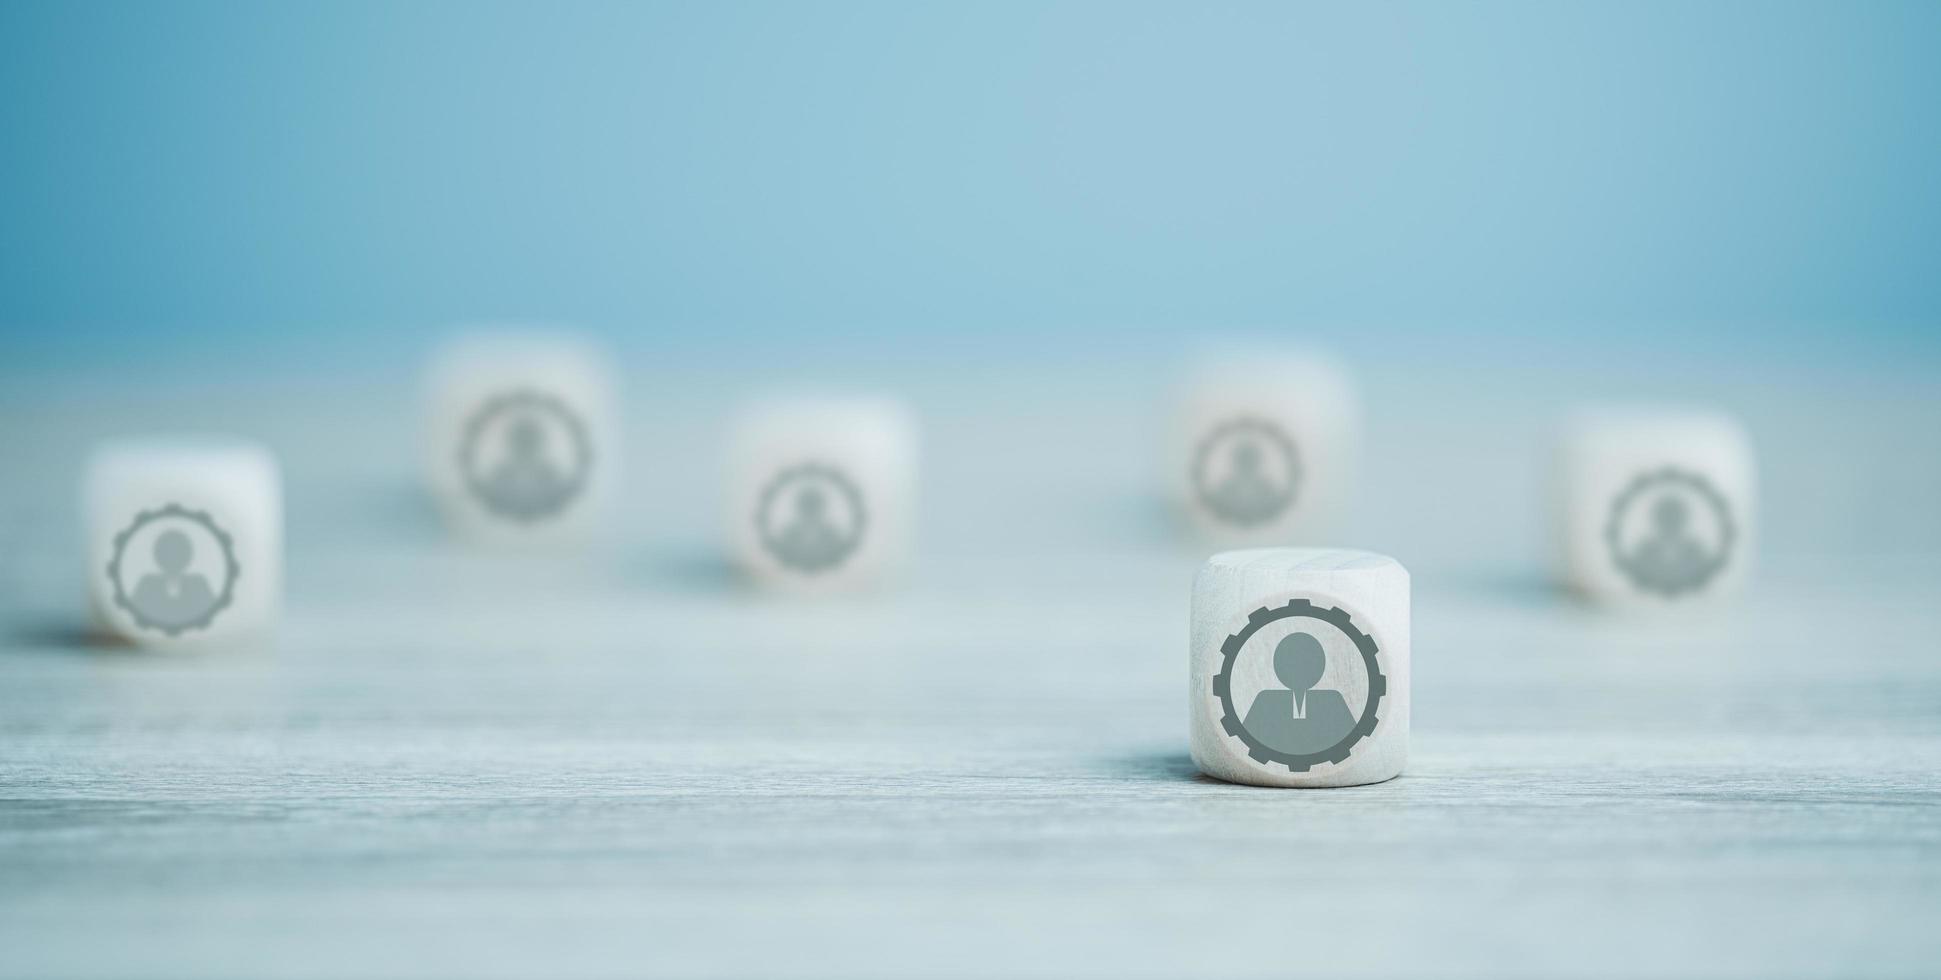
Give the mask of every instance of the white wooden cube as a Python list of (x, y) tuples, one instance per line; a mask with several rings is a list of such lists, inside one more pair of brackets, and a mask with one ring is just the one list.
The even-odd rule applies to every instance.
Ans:
[(1566, 425), (1558, 456), (1561, 568), (1566, 583), (1587, 597), (1619, 606), (1661, 606), (1684, 604), (1728, 594), (1742, 585), (1751, 563), (1755, 527), (1756, 477), (1751, 443), (1740, 423), (1722, 413), (1694, 410), (1605, 408), (1580, 412)]
[(1192, 376), (1177, 412), (1168, 456), (1172, 494), (1193, 527), (1213, 542), (1231, 546), (1322, 542), (1337, 531), (1350, 503), (1358, 461), (1360, 410), (1355, 387), (1346, 369), (1332, 358), (1268, 347), (1253, 352), (1209, 359)]
[(605, 356), (591, 342), (566, 333), (480, 333), (450, 342), (436, 354), (428, 375), (427, 477), (435, 499), (449, 526), (462, 538), (486, 544), (552, 546), (586, 539), (599, 520), (615, 486), (620, 455), (615, 399)]
[(262, 637), (275, 624), (280, 612), (283, 571), (283, 508), (280, 469), (271, 453), (257, 444), (217, 437), (110, 441), (95, 449), (84, 476), (85, 530), (90, 601), (97, 621), (119, 637), (145, 646), (179, 646)]
[(1226, 781), (1276, 787), (1335, 787), (1379, 782), (1400, 775), (1407, 761), (1410, 714), (1410, 578), (1403, 566), (1389, 557), (1353, 550), (1273, 548), (1230, 551), (1214, 555), (1201, 568), (1194, 582), (1190, 632), (1190, 740), (1192, 757), (1203, 772)]
[(733, 559), (754, 581), (800, 591), (829, 591), (882, 581), (902, 566), (911, 554), (917, 495), (918, 435), (913, 415), (894, 399), (873, 397), (776, 399), (744, 411), (730, 439), (725, 514)]

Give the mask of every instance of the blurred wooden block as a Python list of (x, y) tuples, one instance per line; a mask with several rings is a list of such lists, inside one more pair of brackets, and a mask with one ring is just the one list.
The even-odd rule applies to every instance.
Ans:
[(1410, 677), (1410, 581), (1407, 571), (1393, 559), (1367, 552), (1319, 549), (1254, 549), (1217, 553), (1202, 566), (1194, 582), (1190, 628), (1191, 754), (1202, 772), (1232, 782), (1285, 787), (1328, 787), (1380, 782), (1400, 774), (1408, 756)]
[(87, 467), (83, 490), (90, 600), (98, 623), (127, 640), (147, 646), (182, 646), (259, 637), (269, 631), (280, 614), (283, 570), (282, 480), (275, 459), (267, 450), (250, 442), (217, 438), (119, 440), (99, 446)]
[(584, 540), (605, 514), (620, 465), (616, 410), (606, 357), (594, 345), (573, 335), (561, 333), (479, 333), (450, 342), (438, 352), (428, 373), (427, 480), (446, 523), (462, 538), (491, 545), (562, 545)]
[(745, 410), (730, 440), (726, 521), (733, 560), (756, 581), (790, 590), (824, 591), (880, 582), (902, 568), (911, 553), (917, 493), (918, 433), (913, 416), (902, 404), (889, 398), (821, 398), (771, 401)]
[(1751, 442), (1737, 420), (1716, 412), (1662, 409), (1597, 409), (1579, 413), (1567, 424), (1557, 458), (1562, 576), (1568, 585), (1589, 598), (1613, 604), (1639, 606), (1685, 603), (1729, 594), (1742, 584), (1751, 566), (1755, 526), (1756, 478)]
[(1177, 410), (1168, 456), (1172, 494), (1191, 524), (1209, 540), (1225, 546), (1324, 543), (1338, 530), (1354, 488), (1360, 427), (1358, 398), (1348, 370), (1330, 357), (1271, 347), (1210, 358), (1192, 376)]

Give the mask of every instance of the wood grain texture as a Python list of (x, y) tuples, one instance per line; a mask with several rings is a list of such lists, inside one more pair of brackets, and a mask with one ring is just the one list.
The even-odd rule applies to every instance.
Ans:
[[(1185, 749), (1186, 598), (1197, 557), (1155, 527), (1090, 509), (1124, 473), (1014, 490), (988, 466), (962, 462), (974, 424), (944, 418), (932, 514), (1003, 514), (955, 533), (934, 528), (906, 587), (879, 597), (810, 602), (760, 598), (741, 588), (698, 539), (630, 538), (578, 560), (489, 556), (452, 549), (408, 481), (409, 455), (371, 460), (305, 428), (355, 425), (263, 409), (256, 435), (306, 452), (290, 456), (289, 612), (272, 649), (163, 656), (79, 644), (80, 581), (64, 441), (20, 426), (3, 431), (8, 458), (34, 463), (3, 486), (0, 676), (0, 977), (1263, 976), (1933, 976), (1941, 957), (1941, 659), (1934, 656), (1941, 563), (1775, 558), (1742, 601), (1707, 617), (1622, 617), (1585, 610), (1521, 573), (1413, 558), (1414, 720), (1408, 773), (1376, 786), (1296, 793), (1227, 785), (1197, 775)], [(1021, 509), (1026, 500), (1065, 510), (1058, 520)]]

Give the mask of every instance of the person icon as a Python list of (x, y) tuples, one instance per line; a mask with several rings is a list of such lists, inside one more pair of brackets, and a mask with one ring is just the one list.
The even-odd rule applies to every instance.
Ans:
[(814, 574), (832, 570), (847, 561), (862, 543), (867, 522), (865, 500), (858, 487), (839, 469), (822, 463), (803, 463), (780, 471), (761, 489), (754, 516), (754, 529), (762, 548), (782, 567), (797, 573)]
[(1260, 528), (1281, 518), (1294, 500), (1301, 476), (1296, 445), (1278, 425), (1263, 419), (1244, 417), (1226, 420), (1201, 439), (1192, 464), (1192, 485), (1199, 504), (1206, 515), (1234, 528)]
[(1637, 476), (1613, 501), (1603, 535), (1613, 564), (1640, 591), (1671, 599), (1701, 593), (1727, 564), (1733, 554), (1736, 535), (1731, 510), (1725, 497), (1702, 475), (1667, 467)]
[(468, 492), (492, 514), (515, 522), (530, 523), (560, 515), (586, 489), (593, 464), (593, 448), (586, 425), (563, 401), (538, 391), (513, 391), (489, 400), (467, 421), (457, 463)]
[(1356, 723), (1341, 692), (1333, 690), (1313, 690), (1327, 668), (1327, 655), (1319, 640), (1311, 634), (1296, 631), (1277, 643), (1273, 657), (1273, 673), (1286, 688), (1260, 691), (1250, 706), (1242, 723), (1247, 732), (1269, 748), (1289, 755), (1308, 755), (1329, 750), (1348, 736)]
[(483, 481), (482, 490), (496, 510), (512, 515), (539, 515), (555, 509), (571, 489), (550, 458), (546, 426), (535, 416), (523, 413), (515, 415), (505, 423), (502, 456)]
[(786, 564), (804, 570), (817, 570), (834, 565), (846, 554), (848, 543), (845, 537), (830, 521), (827, 515), (827, 498), (822, 488), (811, 485), (798, 490), (792, 498), (793, 512), (790, 522), (775, 539), (775, 548)]
[(1691, 533), (1689, 506), (1681, 496), (1674, 493), (1658, 497), (1650, 512), (1651, 528), (1646, 537), (1634, 547), (1628, 559), (1628, 564), (1639, 581), (1669, 594), (1690, 590), (1702, 584), (1711, 573), (1714, 563), (1704, 547)]
[(129, 600), (140, 617), (162, 628), (188, 626), (208, 616), (218, 601), (206, 577), (190, 570), (195, 552), (192, 540), (182, 530), (170, 529), (156, 536), (152, 548), (155, 570), (141, 577)]
[(1251, 439), (1236, 440), (1229, 451), (1227, 473), (1210, 495), (1210, 501), (1217, 512), (1235, 523), (1247, 524), (1260, 523), (1273, 517), (1285, 503), (1285, 495), (1265, 471), (1262, 449), (1259, 443)]

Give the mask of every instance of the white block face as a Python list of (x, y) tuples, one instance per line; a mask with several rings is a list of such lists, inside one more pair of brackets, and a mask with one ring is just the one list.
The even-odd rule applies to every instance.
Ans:
[(191, 646), (262, 638), (276, 622), (281, 608), (283, 532), (282, 493), (278, 464), (267, 450), (247, 442), (211, 439), (113, 441), (98, 448), (89, 462), (83, 487), (90, 600), (97, 622), (127, 641), (154, 647)]
[(1257, 358), (1210, 362), (1195, 374), (1179, 410), (1169, 454), (1173, 494), (1191, 524), (1208, 540), (1224, 545), (1312, 543), (1326, 538), (1337, 530), (1353, 492), (1360, 426), (1357, 396), (1344, 368), (1322, 357), (1267, 354)]
[(1577, 591), (1598, 601), (1627, 606), (1666, 606), (1695, 603), (1729, 594), (1742, 585), (1752, 562), (1757, 479), (1749, 440), (1738, 423), (1720, 414), (1684, 411), (1602, 410), (1582, 413), (1567, 426), (1558, 458), (1563, 578)]
[(462, 538), (490, 545), (551, 546), (581, 541), (588, 537), (608, 504), (619, 463), (616, 409), (605, 358), (590, 344), (564, 334), (484, 334), (452, 342), (439, 352), (428, 375), (427, 477), (446, 523)]
[(1407, 762), (1410, 702), (1410, 585), (1407, 571), (1393, 559), (1361, 551), (1278, 548), (1223, 552), (1206, 561), (1196, 578), (1192, 602), (1189, 700), (1191, 753), (1202, 772), (1231, 782), (1280, 787), (1336, 787), (1378, 782), (1400, 775)]
[(725, 517), (733, 559), (754, 581), (794, 591), (832, 591), (883, 582), (906, 564), (911, 551), (917, 492), (917, 430), (911, 414), (893, 399), (779, 400), (745, 411), (730, 441)]

